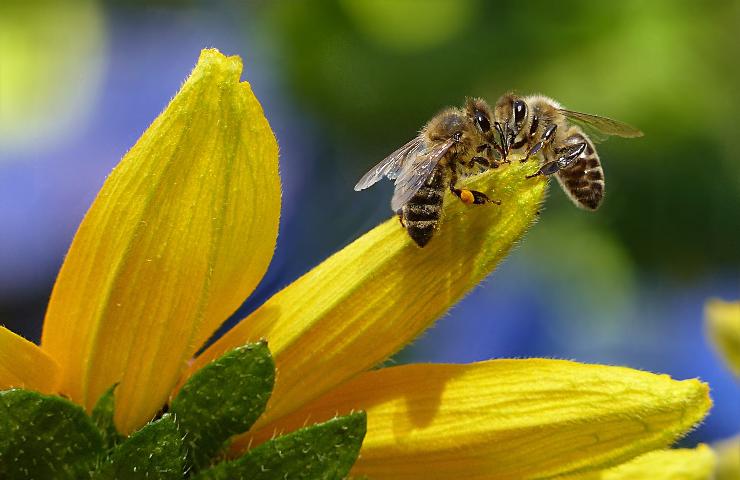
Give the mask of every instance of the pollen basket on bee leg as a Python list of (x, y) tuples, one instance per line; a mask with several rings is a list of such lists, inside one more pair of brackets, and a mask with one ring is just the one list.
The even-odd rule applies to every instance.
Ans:
[(461, 190), (460, 198), (462, 202), (468, 205), (472, 204), (475, 202), (475, 198), (473, 194), (470, 190), (464, 189)]

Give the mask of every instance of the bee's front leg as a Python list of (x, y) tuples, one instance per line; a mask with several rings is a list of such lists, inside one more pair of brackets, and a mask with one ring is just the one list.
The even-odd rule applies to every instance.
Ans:
[(551, 124), (544, 132), (540, 140), (531, 147), (528, 151), (526, 155), (520, 162), (523, 163), (527, 161), (531, 157), (538, 153), (544, 146), (552, 142), (554, 138), (554, 134), (557, 128), (557, 124)]
[[(469, 166), (472, 166), (475, 162), (487, 168), (499, 168), (502, 163), (511, 163), (511, 161), (505, 158), (503, 149), (493, 140), (493, 144), (489, 143), (482, 144), (476, 149), (476, 153), (485, 153), (485, 156), (476, 156), (471, 159)], [(499, 157), (498, 159), (494, 151), (498, 153)]]
[(566, 152), (556, 160), (551, 161), (544, 164), (542, 166), (538, 171), (531, 175), (527, 175), (526, 178), (533, 178), (542, 175), (551, 175), (564, 168), (566, 168), (575, 162), (583, 152), (588, 144), (584, 143), (580, 143), (568, 148)]

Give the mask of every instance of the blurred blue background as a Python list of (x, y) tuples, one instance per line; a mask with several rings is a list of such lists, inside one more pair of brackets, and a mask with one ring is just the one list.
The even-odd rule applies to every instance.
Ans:
[(615, 117), (641, 127), (646, 137), (636, 140), (612, 139), (599, 147), (608, 182), (605, 204), (595, 215), (575, 209), (554, 183), (542, 219), (501, 267), (418, 341), (395, 357), (394, 362), (467, 362), (491, 358), (543, 356), (629, 366), (684, 378), (699, 377), (711, 384), (715, 406), (705, 424), (683, 441), (688, 445), (740, 433), (740, 388), (704, 338), (702, 305), (708, 297), (740, 298), (740, 136), (738, 130), (740, 99), (740, 1), (500, 2), (477, 0), (341, 0), (329, 2), (219, 2), (173, 1), (3, 2), (0, 6), (0, 323), (36, 342), (53, 281), (77, 226), (107, 174), (166, 104), (195, 64), (201, 48), (212, 47), (244, 58), (244, 74), (263, 104), (280, 143), (284, 210), (276, 255), (265, 280), (234, 318), (239, 318), (308, 269), (390, 215), (388, 204), (392, 187), (388, 182), (361, 194), (351, 191), (355, 181), (372, 165), (413, 136), (419, 127), (443, 106), (461, 104), (466, 96), (482, 96), (492, 102), (507, 89), (551, 95), (572, 109)]

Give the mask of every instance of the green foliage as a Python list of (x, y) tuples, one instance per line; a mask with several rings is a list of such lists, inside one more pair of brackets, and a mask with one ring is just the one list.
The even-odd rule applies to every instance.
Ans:
[(337, 417), (324, 423), (311, 426), (269, 441), (255, 448), (237, 460), (224, 462), (197, 475), (195, 480), (282, 480), (286, 478), (312, 480), (339, 480), (346, 477), (357, 457), (366, 432), (366, 413), (360, 412), (341, 417)]
[(363, 412), (341, 417), (276, 438), (255, 448), (242, 457), (202, 471), (214, 463), (231, 436), (247, 431), (264, 410), (273, 388), (275, 373), (274, 363), (265, 341), (244, 346), (227, 353), (199, 371), (185, 384), (171, 404), (171, 411), (125, 438), (118, 433), (114, 424), (114, 384), (99, 399), (90, 416), (80, 407), (63, 398), (17, 389), (0, 392), (0, 479), (50, 478), (57, 479), (93, 478), (97, 480), (160, 479), (175, 479), (190, 475), (203, 479), (341, 479), (347, 475), (358, 455), (366, 429), (366, 416)]
[(229, 352), (203, 368), (190, 378), (172, 402), (171, 411), (176, 417), (182, 431), (186, 433), (186, 438), (189, 460), (196, 470), (208, 466), (231, 436), (247, 431), (263, 412), (272, 391), (274, 380), (274, 363), (265, 341), (254, 344), (249, 344)]
[(91, 416), (93, 421), (103, 435), (104, 445), (106, 449), (112, 448), (124, 438), (119, 434), (115, 427), (113, 418), (115, 405), (114, 392), (117, 384), (114, 384), (101, 396), (92, 411)]
[(94, 477), (96, 479), (126, 480), (143, 479), (175, 479), (182, 478), (185, 470), (185, 459), (181, 436), (173, 415), (165, 414), (162, 418), (146, 425), (115, 447)]
[(0, 479), (75, 479), (88, 477), (103, 451), (103, 439), (93, 422), (80, 407), (60, 397), (43, 395), (37, 392), (16, 389), (0, 392)]

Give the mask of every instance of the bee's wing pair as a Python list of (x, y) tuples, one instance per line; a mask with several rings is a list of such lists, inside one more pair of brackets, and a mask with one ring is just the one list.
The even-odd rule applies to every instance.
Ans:
[(392, 211), (398, 211), (405, 205), (424, 184), (430, 176), (439, 162), (455, 142), (452, 138), (440, 143), (428, 145), (421, 134), (391, 154), (379, 163), (363, 176), (354, 188), (355, 192), (368, 188), (384, 177), (395, 180), (395, 189), (391, 204)]
[(587, 135), (597, 142), (603, 141), (609, 136), (615, 135), (626, 138), (632, 138), (644, 136), (641, 131), (625, 123), (610, 118), (563, 109), (558, 110), (571, 121), (582, 128)]

